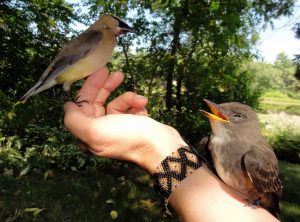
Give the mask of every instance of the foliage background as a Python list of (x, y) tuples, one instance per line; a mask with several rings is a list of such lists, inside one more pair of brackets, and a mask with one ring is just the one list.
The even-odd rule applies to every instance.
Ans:
[[(106, 221), (110, 220), (129, 221), (133, 220), (144, 221), (160, 221), (157, 199), (152, 191), (149, 177), (129, 164), (82, 154), (76, 147), (76, 140), (64, 129), (62, 108), (65, 98), (59, 85), (32, 98), (25, 104), (16, 106), (16, 102), (35, 82), (63, 45), (79, 33), (78, 27), (91, 24), (101, 13), (113, 13), (129, 21), (137, 31), (136, 35), (128, 35), (119, 39), (119, 45), (108, 65), (111, 70), (123, 70), (127, 76), (125, 82), (112, 98), (126, 90), (132, 90), (149, 97), (148, 109), (151, 117), (175, 127), (191, 145), (197, 146), (202, 137), (210, 131), (208, 123), (198, 110), (205, 107), (202, 100), (207, 98), (218, 103), (228, 101), (238, 101), (253, 106), (261, 113), (265, 113), (269, 110), (286, 111), (290, 114), (299, 114), (299, 83), (296, 79), (294, 63), (283, 54), (279, 54), (275, 64), (259, 62), (255, 53), (255, 43), (259, 40), (258, 31), (271, 24), (273, 19), (292, 13), (294, 4), (292, 0), (219, 1), (191, 0), (123, 1), (86, 0), (75, 4), (62, 0), (23, 0), (15, 1), (5, 0), (0, 2), (0, 39), (1, 45), (0, 74), (0, 182), (2, 189), (0, 193), (0, 220), (48, 221)], [(299, 165), (299, 142), (300, 132), (296, 128), (291, 135), (289, 128), (283, 130), (268, 130), (269, 121), (261, 126), (280, 159)], [(286, 217), (290, 221), (300, 213), (296, 191), (289, 187), (283, 207)], [(298, 172), (299, 168), (290, 169), (291, 165), (283, 165), (282, 169)], [(82, 205), (82, 199), (91, 202), (91, 208)], [(82, 82), (73, 85), (74, 95)], [(287, 182), (295, 180), (288, 176)]]

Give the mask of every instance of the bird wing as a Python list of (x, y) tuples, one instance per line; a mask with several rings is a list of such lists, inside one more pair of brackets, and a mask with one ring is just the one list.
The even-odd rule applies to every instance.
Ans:
[(102, 34), (100, 31), (92, 30), (87, 30), (81, 34), (75, 39), (68, 44), (57, 56), (40, 78), (39, 82), (36, 84), (36, 88), (47, 83), (56, 78), (80, 60), (85, 58), (92, 53), (96, 46), (100, 42), (102, 38)]
[(258, 191), (266, 193), (274, 193), (281, 197), (282, 184), (278, 176), (278, 162), (274, 153), (271, 149), (267, 144), (264, 144), (260, 146), (252, 146), (250, 150), (249, 150), (244, 154), (243, 159), (244, 165), (248, 175), (253, 184)]

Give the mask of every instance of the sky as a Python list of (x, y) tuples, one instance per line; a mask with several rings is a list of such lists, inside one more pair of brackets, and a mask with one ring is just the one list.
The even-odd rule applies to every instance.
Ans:
[(260, 31), (260, 40), (257, 47), (264, 61), (271, 63), (275, 61), (276, 57), (280, 52), (284, 52), (290, 59), (293, 59), (295, 54), (300, 54), (300, 39), (295, 39), (295, 33), (292, 29), (295, 23), (300, 21), (300, 0), (296, 1), (296, 7), (294, 12), (291, 17), (283, 17), (274, 21), (274, 28), (269, 27), (264, 31)]

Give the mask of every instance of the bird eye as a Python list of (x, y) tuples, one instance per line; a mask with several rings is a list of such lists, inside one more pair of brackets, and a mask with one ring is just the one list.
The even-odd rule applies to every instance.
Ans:
[(233, 113), (233, 116), (232, 114), (233, 119), (237, 120), (242, 119), (242, 115), (238, 113)]

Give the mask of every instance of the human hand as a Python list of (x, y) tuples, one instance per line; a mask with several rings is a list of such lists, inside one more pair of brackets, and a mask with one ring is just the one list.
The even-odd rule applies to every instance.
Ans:
[(88, 145), (89, 151), (99, 156), (104, 157), (130, 161), (135, 163), (152, 174), (163, 159), (175, 150), (182, 146), (186, 146), (186, 144), (176, 130), (169, 126), (160, 123), (149, 117), (145, 108), (148, 101), (147, 98), (132, 92), (126, 92), (113, 100), (106, 106), (104, 105), (111, 92), (112, 92), (120, 85), (124, 78), (122, 72), (116, 72), (109, 75), (108, 69), (104, 68), (88, 77), (78, 94), (80, 99), (86, 101), (79, 106), (71, 102), (65, 103), (65, 116), (64, 121), (67, 129), (78, 138)]
[[(148, 117), (145, 107), (147, 103), (147, 98), (138, 95), (132, 92), (126, 92), (110, 102), (106, 107), (104, 105), (111, 92), (119, 86), (123, 80), (123, 74), (119, 72), (114, 72), (110, 76), (106, 68), (90, 76), (85, 82), (79, 93), (80, 99), (87, 100), (89, 103), (83, 103), (80, 107), (74, 103), (70, 102), (65, 104), (65, 125), (68, 130), (78, 138), (88, 145), (91, 152), (97, 155), (104, 157), (130, 161), (135, 163), (146, 170), (151, 174), (155, 173), (156, 168), (163, 159), (182, 146), (187, 146), (175, 129), (166, 125), (160, 123)], [(183, 180), (170, 198), (170, 204), (181, 218), (185, 221), (240, 221), (240, 217), (245, 221), (278, 221), (274, 217), (265, 210), (261, 208), (254, 210), (252, 208), (246, 207), (244, 201), (232, 190), (220, 181), (205, 167), (201, 167), (192, 175)]]

